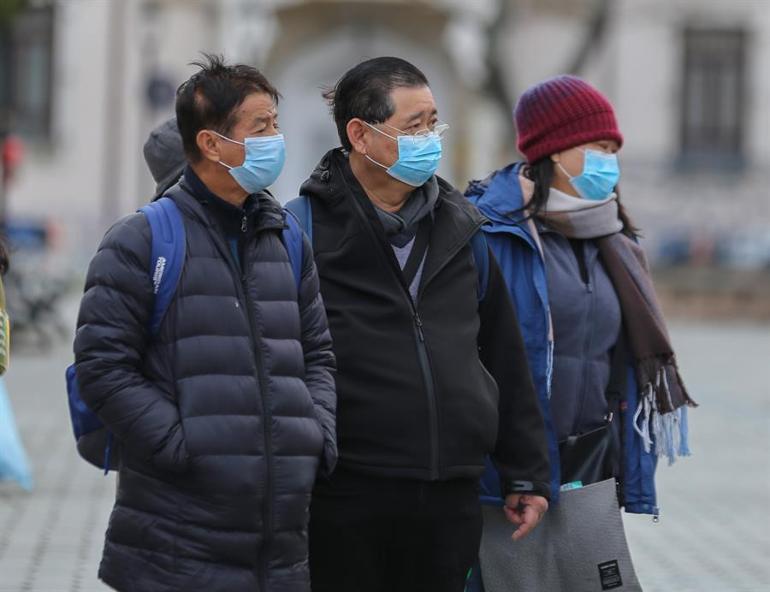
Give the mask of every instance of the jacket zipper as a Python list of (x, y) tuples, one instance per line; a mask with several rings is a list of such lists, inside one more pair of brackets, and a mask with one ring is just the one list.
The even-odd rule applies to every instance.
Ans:
[[(413, 334), (428, 405), (429, 423), (429, 480), (435, 481), (439, 479), (439, 452), (438, 413), (434, 379), (423, 328), (423, 324), (418, 311), (417, 304), (412, 298), (407, 285), (396, 262), (391, 246), (386, 242), (383, 246), (391, 251), (386, 255), (394, 268), (395, 275), (412, 313), (413, 327)], [(361, 205), (353, 195), (352, 202), (359, 216), (371, 226), (368, 218)], [(377, 236), (371, 227), (375, 240)], [(427, 258), (428, 250), (423, 257)]]
[[(272, 439), (272, 415), (271, 402), (269, 390), (265, 377), (263, 356), (259, 344), (261, 340), (261, 332), (255, 318), (253, 310), (253, 303), (247, 288), (247, 277), (245, 260), (247, 252), (247, 246), (243, 250), (240, 277), (240, 286), (247, 309), (254, 358), (257, 369), (257, 379), (262, 400), (263, 414), (263, 429), (265, 452), (265, 494), (263, 512), (263, 539), (262, 552), (260, 558), (260, 569), (259, 578), (261, 590), (267, 591), (266, 579), (268, 568), (268, 559), (267, 552), (271, 545), (273, 534), (273, 526), (272, 505), (274, 494), (273, 472), (272, 467), (273, 462)], [(245, 234), (248, 228), (248, 217), (244, 215), (241, 222), (241, 232)]]
[(272, 505), (274, 489), (272, 465), (273, 461), (272, 440), (272, 414), (269, 390), (265, 380), (264, 363), (262, 352), (258, 345), (261, 334), (253, 314), (253, 303), (246, 288), (246, 276), (245, 271), (240, 279), (250, 325), (252, 346), (257, 372), (257, 378), (261, 393), (263, 412), (263, 428), (265, 451), (265, 501), (263, 509), (263, 547), (260, 562), (261, 569), (259, 576), (261, 590), (267, 590), (265, 579), (266, 579), (268, 558), (267, 553), (271, 543), (273, 534)]
[[(584, 343), (584, 352), (588, 352), (591, 344), (593, 334), (591, 330), (592, 325), (591, 320), (593, 316), (595, 305), (595, 297), (593, 287), (591, 280), (591, 271), (585, 258), (585, 251), (580, 255), (583, 257), (586, 271), (586, 281), (583, 282), (589, 299), (589, 306), (585, 325), (588, 329)], [(587, 386), (588, 362), (583, 363), (582, 381), (580, 395), (580, 404), (576, 420), (576, 424), (573, 428), (573, 432), (582, 422), (585, 404)]]
[[(409, 287), (404, 285), (404, 282), (399, 282), (403, 287), (408, 301), (412, 309), (417, 349), (418, 353), (418, 360), (423, 376), (428, 403), (430, 444), (430, 480), (439, 480), (439, 443), (438, 408), (432, 369), (423, 330), (423, 324), (417, 308), (417, 303), (413, 300), (409, 291)], [(429, 275), (425, 277), (419, 290), (417, 300), (419, 302), (420, 297), (425, 288), (430, 282), (461, 249), (468, 241), (458, 241), (459, 248), (451, 250), (442, 263)], [(480, 229), (481, 223), (474, 230), (471, 236)], [(427, 259), (427, 250), (425, 255)]]
[[(238, 279), (234, 283), (241, 299), (245, 304), (247, 316), (250, 327), (250, 342), (257, 371), (257, 380), (262, 401), (263, 419), (263, 429), (265, 445), (265, 494), (263, 512), (263, 548), (259, 563), (260, 567), (258, 576), (261, 590), (266, 591), (266, 579), (268, 559), (266, 552), (272, 540), (273, 533), (272, 514), (271, 509), (274, 492), (272, 473), (272, 413), (270, 405), (269, 391), (265, 379), (263, 357), (258, 345), (258, 339), (261, 335), (254, 317), (251, 299), (246, 288), (246, 271), (240, 271), (247, 268), (242, 261), (239, 269), (229, 248), (222, 244), (222, 240), (216, 232), (211, 232), (214, 241), (230, 266), (232, 275)], [(241, 223), (241, 230), (245, 233), (247, 229), (248, 218), (244, 216)], [(244, 249), (244, 259), (246, 254), (246, 249)]]
[[(543, 274), (545, 274), (545, 264), (544, 255), (542, 251), (535, 242), (528, 231), (517, 224), (511, 228), (507, 226), (501, 228), (502, 232), (506, 233), (525, 243), (536, 255), (541, 263)], [(546, 365), (547, 397), (550, 400), (552, 392), (552, 384), (555, 348), (555, 343), (550, 337), (546, 337), (548, 347)], [(548, 296), (536, 287), (536, 291), (542, 306), (547, 335), (553, 335), (553, 323), (550, 311), (550, 304)]]
[[(412, 313), (413, 327), (413, 334), (418, 356), (418, 361), (424, 385), (428, 405), (429, 425), (429, 480), (439, 480), (439, 456), (438, 413), (434, 379), (421, 318), (418, 311), (417, 304), (413, 299), (406, 283), (401, 276), (396, 277)], [(427, 258), (427, 249), (424, 257)]]
[[(428, 401), (429, 421), (429, 432), (431, 441), (430, 452), (431, 463), (430, 468), (430, 480), (439, 480), (439, 445), (438, 406), (434, 380), (422, 323), (417, 307), (406, 287), (406, 296), (412, 308), (416, 335), (416, 341), (418, 353), (418, 359), (423, 376)], [(468, 241), (460, 243), (460, 249), (451, 251), (442, 264), (426, 278), (418, 292), (418, 301), (425, 288), (430, 282)], [(473, 231), (478, 232), (480, 226)], [(427, 250), (425, 256), (427, 259)]]
[(430, 480), (439, 480), (439, 465), (438, 450), (439, 446), (438, 427), (438, 412), (434, 381), (423, 329), (423, 325), (415, 304), (411, 300), (411, 294), (409, 297), (413, 312), (414, 329), (418, 354), (418, 359), (426, 391), (428, 405), (429, 421), (430, 453), (430, 469), (429, 476)]

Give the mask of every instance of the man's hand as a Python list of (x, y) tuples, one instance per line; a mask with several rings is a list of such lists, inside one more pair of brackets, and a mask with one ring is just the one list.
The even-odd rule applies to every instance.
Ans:
[(547, 499), (541, 496), (529, 494), (510, 494), (505, 499), (504, 512), (508, 520), (512, 523), (519, 526), (512, 536), (513, 540), (520, 540), (533, 530), (548, 509), (549, 505)]

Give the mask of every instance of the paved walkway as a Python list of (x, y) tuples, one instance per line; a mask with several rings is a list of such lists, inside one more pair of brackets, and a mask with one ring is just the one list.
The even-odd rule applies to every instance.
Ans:
[(627, 533), (638, 574), (647, 592), (756, 592), (770, 590), (770, 393), (770, 325), (735, 327), (720, 326), (675, 326), (671, 333), (678, 350), (682, 372), (691, 394), (702, 406), (690, 413), (691, 446), (695, 456), (677, 462), (673, 467), (662, 465), (658, 471), (659, 504), (662, 508), (661, 522), (655, 524), (645, 517), (626, 516)]
[[(649, 517), (627, 516), (626, 525), (636, 568), (646, 592), (757, 592), (770, 590), (770, 412), (770, 326), (744, 327), (675, 325), (672, 335), (680, 352), (680, 364), (692, 394), (703, 406), (691, 414), (692, 446), (697, 456), (659, 470), (661, 522), (654, 525)], [(34, 467), (36, 489), (27, 495), (11, 484), (0, 484), (0, 592), (92, 592), (108, 590), (95, 579), (104, 533), (114, 494), (114, 476), (104, 477), (77, 457), (70, 431), (62, 374), (69, 361), (69, 347), (62, 346), (48, 353), (35, 355), (16, 352), (6, 381), (22, 435)]]

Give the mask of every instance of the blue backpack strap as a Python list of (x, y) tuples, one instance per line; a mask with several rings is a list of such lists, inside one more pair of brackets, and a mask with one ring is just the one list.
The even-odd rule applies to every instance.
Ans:
[(303, 232), (300, 226), (300, 222), (292, 211), (285, 209), (286, 226), (282, 233), (282, 239), (288, 254), (297, 289), (297, 293), (299, 294), (302, 276), (303, 254)]
[(489, 277), (489, 251), (487, 242), (485, 237), (483, 231), (479, 230), (474, 235), (471, 240), (471, 245), (473, 252), (474, 261), (477, 268), (478, 278), (478, 299), (480, 303), (485, 297), (488, 285)]
[[(147, 217), (152, 233), (151, 259), (149, 273), (152, 280), (155, 296), (149, 329), (152, 336), (157, 334), (162, 320), (175, 293), (184, 262), (186, 247), (185, 230), (180, 212), (172, 199), (164, 197), (140, 209)], [(112, 433), (106, 430), (96, 414), (88, 408), (82, 400), (77, 383), (75, 367), (73, 363), (66, 371), (68, 398), (72, 424), (80, 455), (93, 464), (103, 468), (105, 474), (117, 468), (116, 460), (112, 458), (114, 438)]]
[(149, 327), (151, 335), (157, 335), (162, 320), (174, 296), (184, 263), (186, 247), (186, 240), (184, 224), (180, 213), (174, 201), (167, 197), (162, 197), (138, 210), (146, 215), (152, 232), (152, 242), (150, 274), (153, 284), (155, 299)]
[(306, 196), (300, 196), (286, 203), (285, 209), (292, 213), (296, 218), (305, 234), (307, 235), (312, 246), (313, 237), (312, 220), (312, 207), (309, 198)]
[(286, 219), (288, 227), (284, 231), (284, 239), (295, 276), (298, 292), (301, 280), (303, 245), (302, 232), (307, 236), (311, 244), (313, 239), (312, 228), (312, 211), (310, 201), (307, 196), (300, 196), (285, 204)]

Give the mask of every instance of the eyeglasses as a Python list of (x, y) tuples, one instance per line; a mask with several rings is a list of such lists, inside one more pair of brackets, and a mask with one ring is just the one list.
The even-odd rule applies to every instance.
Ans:
[[(381, 124), (398, 132), (402, 135), (418, 139), (426, 138), (432, 135), (435, 135), (441, 139), (449, 128), (449, 124), (437, 120), (431, 127), (422, 129), (412, 133), (400, 129), (386, 123)], [(364, 122), (371, 128), (395, 140), (398, 138), (393, 137), (371, 124)]]

